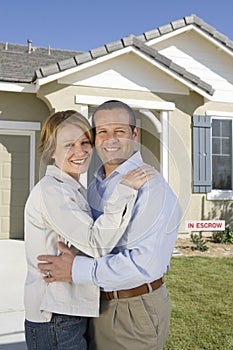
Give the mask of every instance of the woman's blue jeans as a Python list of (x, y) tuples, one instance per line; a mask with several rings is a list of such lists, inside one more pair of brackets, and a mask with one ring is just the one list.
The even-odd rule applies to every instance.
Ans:
[(72, 316), (59, 314), (53, 314), (52, 318), (50, 322), (41, 323), (31, 322), (25, 319), (25, 331), (26, 343), (29, 350), (63, 350), (67, 349), (72, 350), (86, 350), (87, 346), (85, 337), (85, 333), (87, 328), (87, 317)]

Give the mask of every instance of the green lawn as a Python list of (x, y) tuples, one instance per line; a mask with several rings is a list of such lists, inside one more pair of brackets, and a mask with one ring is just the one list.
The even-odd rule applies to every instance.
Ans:
[(169, 336), (164, 350), (233, 350), (233, 258), (188, 257), (172, 257), (170, 272), (165, 276), (165, 281), (169, 290), (172, 302), (172, 316)]

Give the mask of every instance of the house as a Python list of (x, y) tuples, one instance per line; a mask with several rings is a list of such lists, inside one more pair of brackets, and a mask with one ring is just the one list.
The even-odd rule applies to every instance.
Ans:
[[(225, 219), (227, 224), (232, 224), (233, 218), (232, 212), (233, 204), (232, 162), (233, 94), (233, 42), (194, 14), (171, 23), (136, 36), (131, 35), (84, 53), (80, 52), (40, 48), (33, 46), (29, 39), (26, 46), (4, 43), (0, 43), (0, 238), (23, 238), (23, 208), (30, 190), (43, 173), (44, 169), (40, 163), (38, 149), (41, 126), (46, 117), (52, 112), (67, 109), (76, 109), (89, 119), (96, 105), (110, 99), (118, 99), (130, 105), (135, 111), (140, 130), (141, 150), (145, 160), (158, 168), (179, 197), (184, 214), (179, 232), (185, 232), (185, 220)], [(95, 166), (94, 161), (88, 177), (93, 173)], [(88, 178), (84, 177), (82, 181), (87, 184)]]

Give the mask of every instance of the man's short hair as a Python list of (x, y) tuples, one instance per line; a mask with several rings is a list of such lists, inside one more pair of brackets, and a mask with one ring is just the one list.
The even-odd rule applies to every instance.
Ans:
[(136, 118), (134, 112), (130, 106), (129, 106), (125, 103), (118, 100), (108, 100), (97, 107), (94, 111), (92, 117), (92, 125), (95, 130), (95, 124), (94, 117), (96, 112), (101, 110), (105, 110), (122, 109), (126, 110), (129, 116), (129, 124), (133, 132), (136, 126)]

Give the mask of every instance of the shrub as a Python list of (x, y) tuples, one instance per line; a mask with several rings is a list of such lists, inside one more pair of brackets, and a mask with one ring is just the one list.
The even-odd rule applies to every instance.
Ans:
[(203, 252), (208, 250), (209, 248), (204, 240), (197, 234), (195, 234), (191, 233), (191, 240), (194, 245), (193, 249), (196, 250), (202, 251)]
[(225, 231), (219, 231), (213, 232), (212, 236), (212, 240), (216, 243), (224, 243), (233, 244), (233, 230), (228, 226), (226, 226)]

